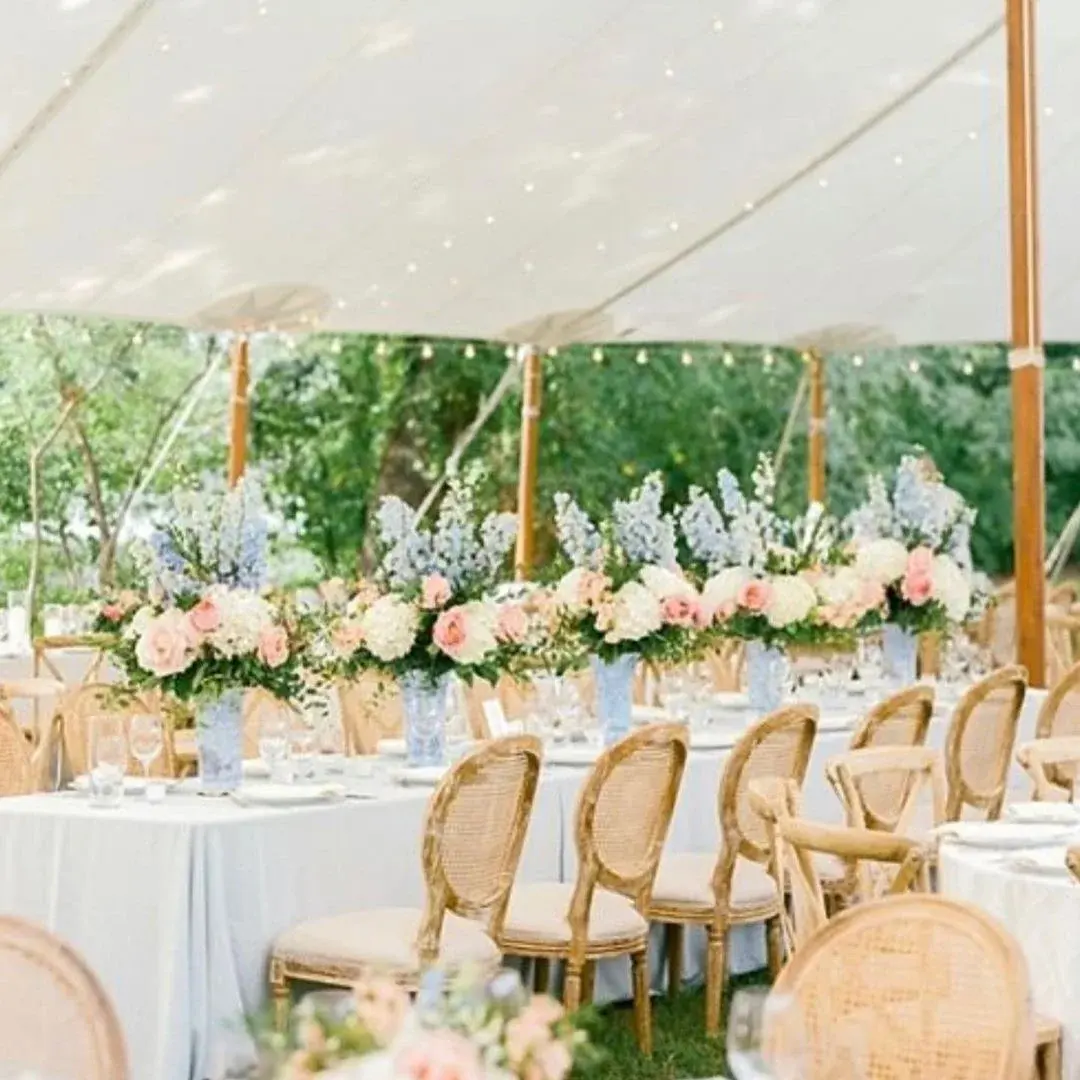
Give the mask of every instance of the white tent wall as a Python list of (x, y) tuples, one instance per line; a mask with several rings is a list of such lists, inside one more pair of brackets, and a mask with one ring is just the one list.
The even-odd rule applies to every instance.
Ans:
[[(257, 286), (295, 281), (329, 296), (327, 328), (493, 337), (543, 315), (599, 307), (790, 179), (1002, 21), (999, 0), (547, 0), (410, 0), (10, 0), (0, 16), (0, 234), (0, 308), (134, 316), (186, 323), (222, 298)], [(1004, 32), (999, 29), (886, 119), (673, 269), (607, 307), (613, 334), (646, 339), (788, 340), (838, 325), (870, 326), (882, 341), (1003, 340), (1008, 337)], [(1042, 123), (1045, 325), (1047, 338), (1080, 339), (1080, 247), (1072, 238), (1080, 163), (1080, 66), (1070, 60), (1080, 42), (1080, 8), (1071, 0), (1042, 0), (1039, 6)]]

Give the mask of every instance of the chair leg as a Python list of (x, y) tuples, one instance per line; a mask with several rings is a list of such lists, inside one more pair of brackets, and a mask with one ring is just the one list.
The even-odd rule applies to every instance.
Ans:
[(648, 951), (631, 954), (632, 977), (634, 996), (634, 1020), (635, 1032), (640, 1050), (645, 1056), (651, 1056), (652, 1048), (651, 1003), (649, 993), (649, 974)]
[(596, 961), (587, 961), (583, 969), (582, 975), (581, 1006), (588, 1006), (593, 1003), (595, 987), (596, 965)]
[(566, 1011), (572, 1014), (581, 1007), (583, 966), (572, 960), (568, 960), (566, 965), (563, 998)]
[(551, 960), (544, 958), (536, 958), (534, 961), (534, 986), (535, 992), (545, 994), (549, 993), (551, 978)]
[(669, 997), (674, 998), (681, 992), (683, 977), (684, 925), (672, 922), (665, 927), (665, 950), (667, 958), (668, 980), (668, 991)]
[(710, 1036), (719, 1036), (723, 994), (726, 975), (726, 926), (710, 926), (707, 954), (706, 989), (706, 1033)]
[(768, 965), (773, 981), (777, 978), (783, 965), (783, 951), (781, 925), (780, 917), (777, 916), (766, 921), (766, 937)]
[(271, 960), (270, 973), (270, 991), (275, 1029), (279, 1032), (287, 1031), (290, 1007), (290, 997), (288, 980), (279, 964)]
[(1038, 1048), (1036, 1055), (1036, 1067), (1035, 1074), (1036, 1080), (1062, 1080), (1063, 1070), (1061, 1048), (1061, 1039), (1049, 1042)]

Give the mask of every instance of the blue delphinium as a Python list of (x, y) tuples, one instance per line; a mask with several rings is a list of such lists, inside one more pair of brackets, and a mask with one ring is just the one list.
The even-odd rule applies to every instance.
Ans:
[(657, 472), (649, 475), (628, 500), (617, 500), (613, 507), (613, 531), (615, 541), (631, 562), (672, 568), (677, 564), (675, 519), (669, 514), (665, 514), (662, 507), (664, 486), (661, 474)]
[(583, 568), (598, 569), (603, 557), (601, 534), (589, 517), (568, 494), (559, 491), (554, 498), (556, 511), (555, 516), (557, 539), (562, 550), (573, 566)]

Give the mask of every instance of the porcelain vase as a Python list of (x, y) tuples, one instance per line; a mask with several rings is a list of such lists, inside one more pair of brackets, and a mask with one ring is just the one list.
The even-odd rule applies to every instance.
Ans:
[(882, 638), (884, 664), (888, 675), (896, 682), (905, 686), (913, 684), (917, 681), (919, 641), (918, 635), (900, 626), (889, 623), (883, 627)]
[(227, 690), (218, 697), (199, 703), (196, 712), (196, 735), (200, 791), (208, 795), (224, 795), (236, 790), (240, 785), (242, 777), (243, 729), (242, 710), (244, 693), (241, 689)]
[(447, 696), (450, 680), (449, 675), (433, 679), (425, 673), (416, 672), (407, 674), (400, 679), (404, 717), (404, 730), (408, 765), (417, 767), (446, 765), (446, 730)]
[(788, 672), (788, 663), (786, 655), (782, 648), (767, 645), (759, 641), (749, 641), (746, 648), (747, 682), (748, 698), (751, 709), (761, 715), (775, 710), (783, 703)]
[(625, 654), (612, 661), (606, 661), (597, 656), (590, 657), (596, 692), (596, 708), (603, 744), (608, 747), (629, 733), (631, 722), (634, 677), (639, 657), (635, 654)]

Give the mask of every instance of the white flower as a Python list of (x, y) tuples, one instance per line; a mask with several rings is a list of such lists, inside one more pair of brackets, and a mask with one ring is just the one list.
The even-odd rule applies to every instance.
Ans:
[(884, 538), (867, 542), (857, 548), (855, 560), (855, 569), (861, 577), (887, 586), (903, 577), (907, 569), (908, 552), (903, 544), (894, 539)]
[(623, 641), (637, 641), (659, 630), (662, 622), (660, 601), (642, 584), (631, 581), (621, 587), (615, 595), (611, 619), (611, 629), (605, 636), (606, 641), (613, 644)]
[(376, 600), (364, 614), (361, 621), (365, 644), (369, 650), (377, 659), (388, 662), (400, 659), (409, 653), (415, 642), (418, 625), (418, 613), (414, 607), (393, 595), (386, 595)]
[(454, 655), (455, 662), (462, 664), (478, 664), (499, 647), (495, 633), (498, 617), (498, 609), (494, 604), (483, 601), (476, 601), (461, 606), (466, 619), (466, 634), (464, 643)]
[(232, 658), (257, 652), (262, 632), (274, 624), (273, 610), (267, 601), (256, 593), (247, 590), (231, 589), (224, 586), (213, 586), (206, 595), (214, 600), (221, 614), (220, 626), (209, 634), (207, 639), (213, 649), (226, 658)]
[(765, 616), (771, 627), (779, 629), (805, 620), (813, 610), (817, 602), (817, 597), (813, 587), (802, 578), (792, 575), (778, 575), (771, 579), (771, 597), (765, 611)]
[(832, 572), (824, 574), (817, 582), (817, 591), (823, 602), (831, 607), (844, 607), (856, 602), (861, 594), (861, 589), (864, 578), (852, 567), (841, 567)]
[(749, 569), (740, 566), (723, 569), (707, 581), (702, 592), (702, 602), (704, 610), (710, 617), (714, 617), (716, 612), (727, 605), (733, 608), (741, 588), (752, 577)]
[(123, 632), (123, 638), (132, 640), (142, 635), (149, 624), (155, 616), (154, 609), (148, 605), (144, 605), (139, 609)]
[(555, 600), (560, 606), (573, 610), (580, 610), (583, 606), (580, 601), (582, 579), (588, 571), (585, 567), (575, 567), (562, 577), (557, 586), (554, 595)]
[(931, 572), (934, 599), (944, 607), (948, 618), (954, 622), (962, 622), (968, 615), (972, 605), (971, 587), (967, 578), (954, 560), (948, 556), (939, 555), (934, 557)]
[(696, 591), (691, 583), (685, 579), (682, 575), (663, 567), (651, 565), (643, 568), (640, 573), (641, 580), (653, 595), (661, 601), (674, 597), (696, 597)]

